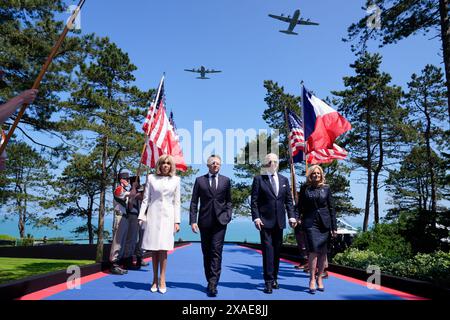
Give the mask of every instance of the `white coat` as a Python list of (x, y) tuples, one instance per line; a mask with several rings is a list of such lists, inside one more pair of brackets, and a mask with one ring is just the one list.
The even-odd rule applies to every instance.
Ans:
[(174, 223), (180, 223), (180, 208), (181, 204), (180, 197), (180, 178), (176, 176), (161, 176), (152, 174), (147, 177), (146, 187), (138, 219), (145, 221), (146, 224), (143, 236), (142, 249), (149, 250), (172, 250), (174, 247)]

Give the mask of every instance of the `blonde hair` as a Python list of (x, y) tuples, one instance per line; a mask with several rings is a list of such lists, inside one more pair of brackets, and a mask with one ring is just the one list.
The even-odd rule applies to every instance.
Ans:
[(159, 157), (156, 164), (156, 175), (163, 175), (161, 169), (162, 164), (163, 164), (167, 161), (170, 163), (171, 169), (169, 172), (169, 176), (171, 176), (171, 177), (176, 175), (176, 168), (175, 163), (172, 156), (170, 155), (164, 154)]
[(313, 165), (308, 169), (306, 182), (309, 186), (313, 185), (311, 177), (312, 173), (317, 169), (320, 171), (321, 175), (321, 179), (318, 184), (318, 186), (322, 186), (325, 185), (326, 181), (324, 172), (322, 168), (318, 165)]

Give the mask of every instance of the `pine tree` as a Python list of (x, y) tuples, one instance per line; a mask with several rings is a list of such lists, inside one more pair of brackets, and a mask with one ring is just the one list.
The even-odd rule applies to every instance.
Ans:
[(86, 220), (86, 224), (80, 226), (71, 232), (78, 233), (88, 233), (89, 244), (93, 244), (95, 227), (93, 220), (97, 207), (95, 203), (100, 193), (101, 179), (101, 174), (99, 157), (99, 153), (94, 151), (90, 154), (86, 155), (78, 154), (74, 154), (58, 179), (51, 184), (55, 192), (55, 196), (45, 202), (45, 207), (60, 210), (56, 217), (59, 222), (65, 222), (75, 217), (78, 217)]
[[(272, 129), (277, 129), (279, 133), (278, 150), (279, 148), (279, 170), (281, 171), (289, 169), (289, 159), (288, 138), (285, 120), (285, 106), (297, 113), (300, 117), (301, 115), (299, 104), (301, 97), (284, 93), (284, 88), (280, 86), (272, 81), (265, 81), (264, 86), (267, 91), (265, 99), (267, 106), (263, 113), (263, 118)], [(234, 189), (232, 193), (233, 206), (238, 214), (250, 214), (249, 198), (251, 191), (251, 179), (260, 173), (261, 165), (261, 159), (253, 163), (248, 160), (252, 150), (259, 155), (264, 154), (259, 148), (264, 148), (264, 151), (270, 150), (272, 144), (275, 143), (272, 139), (274, 137), (263, 134), (259, 134), (254, 140), (247, 142), (236, 159), (234, 168), (236, 175), (240, 180), (233, 182)], [(339, 214), (355, 214), (360, 211), (351, 204), (351, 197), (349, 193), (349, 182), (345, 175), (346, 170), (344, 166), (336, 163), (332, 163), (329, 165), (322, 165), (328, 174), (328, 179), (333, 185), (333, 191), (338, 200), (338, 204)], [(296, 190), (299, 190), (301, 185), (299, 177), (305, 177), (305, 172), (301, 164), (296, 164), (297, 183)], [(238, 160), (246, 159), (245, 164)]]
[(402, 120), (406, 112), (400, 108), (399, 103), (401, 92), (400, 87), (389, 86), (392, 77), (388, 74), (379, 72), (382, 57), (378, 54), (373, 55), (366, 53), (358, 58), (351, 66), (355, 71), (355, 76), (344, 77), (344, 84), (349, 89), (332, 93), (340, 98), (335, 102), (339, 104), (339, 109), (352, 124), (352, 129), (347, 135), (345, 140), (348, 148), (352, 155), (352, 161), (355, 167), (363, 167), (367, 173), (366, 178), (367, 184), (364, 214), (363, 231), (367, 230), (369, 221), (371, 202), (371, 193), (374, 192), (374, 200), (375, 223), (379, 223), (379, 210), (378, 195), (380, 174), (387, 166), (386, 159), (395, 158), (395, 154), (399, 149), (397, 144), (402, 142), (398, 138), (404, 131)]
[(359, 46), (353, 48), (362, 52), (366, 50), (367, 41), (370, 39), (382, 38), (382, 45), (392, 44), (419, 32), (427, 33), (432, 30), (438, 31), (442, 42), (442, 50), (446, 76), (448, 121), (450, 121), (450, 17), (449, 13), (450, 7), (450, 0), (366, 0), (366, 8), (374, 4), (378, 6), (380, 10), (380, 23), (379, 28), (375, 26), (369, 27), (367, 22), (374, 22), (373, 16), (366, 16), (357, 23), (352, 24), (348, 29), (348, 38), (343, 41), (351, 41), (359, 38)]
[[(41, 68), (64, 27), (64, 21), (55, 21), (55, 15), (64, 13), (66, 6), (63, 0), (29, 0), (25, 1), (3, 0), (0, 6), (0, 92), (0, 103), (9, 99), (24, 90), (31, 88)], [(76, 65), (83, 60), (91, 44), (92, 35), (79, 36), (70, 32), (66, 37), (60, 50), (57, 54), (41, 83), (37, 99), (28, 108), (20, 122), (20, 126), (26, 126), (35, 130), (42, 130), (57, 135), (58, 129), (58, 123), (52, 115), (61, 110), (61, 93), (70, 92), (72, 84), (71, 75)], [(12, 125), (12, 120), (7, 122)]]
[[(35, 227), (46, 227), (55, 228), (54, 219), (48, 216), (43, 206), (41, 206), (42, 202), (46, 200), (48, 194), (46, 185), (51, 181), (52, 177), (49, 171), (51, 167), (50, 163), (39, 153), (24, 142), (15, 143), (11, 141), (8, 154), (9, 161), (6, 170), (0, 172), (0, 196), (2, 199), (2, 207), (6, 207), (10, 214), (18, 216), (18, 226), (20, 237), (24, 239), (26, 232), (26, 226), (31, 225)], [(9, 214), (4, 217), (9, 219)]]
[(445, 118), (444, 112), (445, 108), (445, 88), (442, 74), (440, 69), (432, 65), (427, 65), (422, 71), (421, 75), (413, 74), (408, 85), (409, 90), (405, 97), (405, 104), (407, 105), (412, 122), (418, 133), (418, 138), (415, 142), (420, 146), (424, 147), (426, 156), (425, 161), (428, 171), (427, 175), (429, 180), (431, 190), (431, 206), (430, 210), (435, 214), (437, 209), (437, 194), (436, 161), (439, 157), (439, 154), (433, 155), (438, 150), (448, 150), (448, 138), (449, 132), (443, 130)]
[(77, 74), (78, 87), (72, 94), (66, 110), (66, 114), (60, 126), (70, 133), (74, 131), (82, 132), (86, 131), (91, 133), (93, 142), (89, 147), (100, 152), (99, 160), (100, 168), (100, 185), (97, 254), (97, 261), (101, 261), (103, 254), (103, 238), (104, 216), (106, 212), (106, 194), (108, 187), (114, 185), (115, 177), (114, 173), (119, 157), (125, 157), (135, 154), (134, 158), (138, 158), (141, 150), (139, 146), (143, 145), (144, 137), (136, 128), (136, 122), (140, 125), (147, 108), (144, 101), (148, 103), (151, 92), (145, 93), (141, 92), (130, 84), (135, 80), (133, 73), (136, 68), (125, 53), (107, 38), (97, 39), (88, 60), (80, 65), (80, 70)]

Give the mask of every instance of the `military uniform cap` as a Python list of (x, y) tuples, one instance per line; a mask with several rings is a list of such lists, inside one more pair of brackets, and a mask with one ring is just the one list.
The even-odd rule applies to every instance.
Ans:
[(123, 179), (129, 179), (129, 173), (127, 172), (122, 172), (118, 174), (118, 180)]

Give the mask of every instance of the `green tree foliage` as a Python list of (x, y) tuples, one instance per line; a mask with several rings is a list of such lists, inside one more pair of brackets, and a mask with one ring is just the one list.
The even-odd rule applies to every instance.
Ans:
[(353, 206), (351, 202), (353, 199), (350, 192), (350, 180), (347, 178), (351, 171), (348, 167), (338, 161), (334, 161), (329, 164), (322, 165), (327, 182), (330, 186), (332, 192), (336, 213), (338, 217), (347, 216), (352, 216), (357, 215), (361, 213), (361, 209)]
[[(438, 210), (433, 210), (432, 186), (427, 153), (425, 147), (415, 146), (405, 157), (399, 169), (391, 171), (387, 182), (387, 188), (392, 198), (391, 204), (394, 204), (393, 208), (389, 210), (391, 219), (398, 216), (399, 212), (406, 211), (422, 210), (435, 212)], [(436, 200), (442, 199), (445, 188), (445, 182), (447, 163), (436, 154), (433, 151), (431, 159), (433, 162), (433, 171), (438, 183), (434, 184), (438, 187), (436, 190)]]
[(382, 38), (382, 45), (396, 43), (403, 39), (420, 32), (427, 33), (433, 30), (438, 31), (442, 43), (443, 57), (446, 77), (448, 118), (450, 122), (450, 21), (449, 12), (450, 4), (449, 0), (366, 0), (366, 8), (375, 3), (381, 9), (380, 16), (381, 21), (380, 28), (376, 28), (368, 26), (367, 22), (373, 20), (373, 16), (369, 15), (363, 18), (358, 22), (351, 25), (348, 29), (348, 38), (343, 41), (351, 41), (358, 39), (359, 43), (356, 47), (352, 46), (354, 50), (365, 52), (368, 40)]
[(373, 55), (366, 53), (357, 59), (351, 66), (357, 73), (353, 76), (344, 77), (344, 83), (347, 88), (346, 90), (333, 92), (339, 99), (335, 102), (339, 104), (339, 109), (352, 124), (352, 129), (346, 136), (346, 144), (352, 156), (351, 160), (356, 168), (360, 167), (366, 170), (366, 179), (367, 183), (363, 230), (367, 231), (368, 227), (371, 204), (371, 194), (374, 193), (374, 201), (375, 223), (379, 223), (379, 214), (378, 191), (381, 187), (380, 175), (389, 164), (387, 160), (397, 159), (402, 141), (406, 138), (408, 130), (402, 120), (405, 116), (406, 111), (400, 108), (401, 88), (389, 85), (391, 78), (389, 74), (380, 72), (381, 57), (378, 53)]
[(41, 205), (48, 195), (46, 186), (52, 178), (49, 172), (50, 164), (42, 155), (25, 143), (21, 142), (18, 143), (10, 142), (8, 155), (9, 161), (6, 170), (0, 172), (0, 196), (2, 199), (2, 203), (1, 207), (6, 207), (8, 213), (3, 217), (7, 219), (18, 215), (18, 226), (20, 237), (24, 239), (27, 225), (31, 225), (35, 227), (46, 227), (55, 228), (54, 219), (48, 216), (47, 213)]
[[(269, 136), (263, 133), (258, 135), (254, 140), (247, 142), (235, 160), (234, 170), (238, 179), (233, 182), (233, 187), (232, 197), (235, 210), (238, 214), (246, 215), (250, 215), (250, 207), (249, 200), (251, 193), (251, 185), (253, 177), (260, 174), (261, 166), (261, 159), (253, 159), (256, 161), (250, 161), (252, 154), (263, 155), (271, 151), (273, 143), (278, 148), (280, 161), (279, 170), (284, 171), (289, 170), (289, 160), (288, 139), (285, 116), (285, 106), (297, 113), (301, 117), (301, 111), (299, 105), (301, 97), (291, 95), (284, 92), (284, 88), (280, 86), (272, 81), (265, 81), (263, 86), (267, 89), (265, 100), (267, 107), (263, 113), (263, 118), (270, 128), (278, 130), (279, 134), (278, 141), (274, 140), (275, 136)], [(327, 178), (332, 186), (338, 210), (338, 214), (356, 214), (360, 211), (351, 204), (351, 198), (349, 190), (349, 182), (346, 176), (348, 169), (335, 161), (328, 165), (323, 165), (327, 174)], [(303, 164), (295, 164), (297, 177), (296, 178), (296, 190), (300, 190), (300, 178), (305, 176)]]
[[(438, 188), (439, 182), (443, 180), (446, 171), (442, 172), (443, 161), (440, 157), (440, 153), (448, 150), (449, 131), (442, 130), (445, 125), (445, 88), (442, 74), (440, 69), (432, 65), (427, 65), (422, 71), (421, 75), (412, 74), (411, 80), (408, 84), (408, 91), (405, 96), (405, 103), (407, 107), (412, 124), (417, 133), (417, 138), (413, 141), (420, 149), (414, 148), (410, 155), (417, 161), (417, 157), (422, 157), (423, 165), (427, 167), (424, 178), (428, 180), (429, 185), (424, 187), (431, 189), (429, 191), (431, 207), (426, 209), (436, 212), (437, 208), (437, 202), (440, 197)], [(438, 177), (436, 170), (441, 171)], [(423, 155), (418, 153), (423, 151)]]
[(390, 224), (381, 223), (376, 225), (370, 230), (367, 232), (359, 233), (352, 242), (352, 248), (355, 248), (359, 250), (368, 250), (389, 258), (394, 258), (399, 260), (411, 257), (412, 253), (411, 244), (405, 240), (403, 236), (400, 233), (399, 227), (396, 223)]
[[(45, 0), (4, 0), (0, 5), (0, 72), (2, 76), (0, 80), (0, 103), (7, 100), (22, 91), (31, 87), (47, 57), (63, 29), (65, 21), (55, 21), (55, 15), (64, 13), (66, 6), (64, 1), (60, 0), (55, 1)], [(92, 40), (92, 35), (80, 36), (69, 33), (66, 38), (41, 83), (37, 99), (29, 107), (20, 122), (19, 128), (24, 128), (23, 132), (34, 142), (28, 133), (28, 129), (41, 130), (57, 135), (58, 130), (58, 119), (51, 116), (61, 110), (61, 94), (70, 91), (73, 84), (71, 76), (77, 64), (83, 60)], [(62, 142), (55, 151), (64, 151), (64, 143)]]
[(60, 211), (57, 215), (58, 222), (65, 222), (76, 217), (83, 219), (86, 223), (76, 228), (73, 232), (79, 234), (88, 233), (89, 243), (93, 244), (94, 238), (95, 226), (92, 221), (97, 208), (95, 204), (101, 191), (101, 166), (99, 152), (94, 152), (88, 155), (74, 154), (60, 176), (52, 185), (58, 195), (50, 199), (45, 203), (46, 207), (56, 209)]
[(127, 54), (106, 38), (96, 39), (92, 50), (89, 54), (87, 61), (82, 63), (76, 73), (78, 86), (67, 103), (66, 113), (60, 127), (69, 133), (74, 132), (88, 132), (93, 136), (88, 141), (87, 147), (100, 151), (99, 161), (100, 167), (100, 184), (98, 232), (98, 242), (97, 261), (102, 261), (104, 216), (106, 211), (106, 193), (108, 186), (113, 186), (117, 166), (120, 156), (123, 160), (128, 157), (139, 159), (141, 150), (144, 140), (143, 134), (137, 131), (134, 123), (142, 123), (142, 116), (146, 113), (145, 99), (147, 103), (151, 92), (145, 93), (140, 91), (130, 83), (135, 80), (133, 72), (137, 69), (131, 62)]

